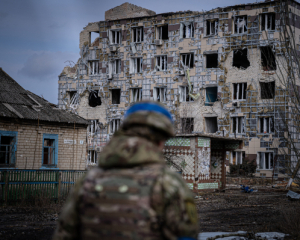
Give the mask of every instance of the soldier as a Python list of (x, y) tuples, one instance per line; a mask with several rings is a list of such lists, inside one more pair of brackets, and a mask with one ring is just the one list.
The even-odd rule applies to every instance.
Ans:
[(171, 171), (165, 166), (162, 151), (165, 141), (170, 137), (174, 136), (171, 114), (160, 104), (153, 102), (140, 102), (129, 108), (125, 115), (123, 124), (120, 130), (116, 132), (111, 140), (102, 151), (98, 160), (99, 166), (89, 171), (84, 178), (77, 182), (64, 207), (59, 219), (57, 228), (53, 239), (166, 239), (197, 239), (198, 220), (193, 196), (186, 184), (179, 174)]

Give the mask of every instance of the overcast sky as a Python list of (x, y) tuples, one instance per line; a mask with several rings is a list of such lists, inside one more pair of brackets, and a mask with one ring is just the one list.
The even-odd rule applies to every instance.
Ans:
[[(77, 62), (79, 55), (79, 32), (90, 22), (94, 22), (104, 20), (105, 11), (126, 2), (123, 0), (0, 0), (0, 66), (24, 88), (38, 95), (42, 96), (47, 100), (53, 103), (57, 104), (58, 92), (58, 75), (62, 72), (67, 60)], [(153, 0), (149, 1), (139, 0), (131, 0), (130, 3), (152, 10), (158, 13), (181, 11), (189, 10), (196, 11), (209, 10), (218, 7), (222, 7), (244, 3), (254, 3), (258, 0), (168, 0)]]

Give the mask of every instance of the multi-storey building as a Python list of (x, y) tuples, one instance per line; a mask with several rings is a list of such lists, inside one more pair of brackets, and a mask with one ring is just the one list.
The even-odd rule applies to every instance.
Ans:
[[(227, 137), (244, 138), (244, 148), (226, 154), (228, 161), (234, 164), (240, 163), (246, 158), (257, 162), (257, 175), (269, 177), (280, 175), (280, 170), (289, 151), (284, 143), (284, 131), (282, 118), (279, 113), (286, 106), (288, 97), (284, 85), (279, 77), (279, 65), (285, 62), (285, 53), (281, 38), (281, 24), (286, 15), (284, 9), (288, 5), (290, 20), (294, 19), (292, 26), (295, 36), (299, 36), (299, 3), (292, 1), (266, 1), (257, 3), (224, 7), (205, 12), (185, 11), (156, 14), (155, 12), (126, 3), (105, 12), (105, 20), (88, 24), (80, 34), (80, 58), (74, 67), (65, 67), (59, 78), (59, 88), (58, 99), (60, 108), (70, 109), (91, 122), (88, 133), (90, 160), (96, 155), (122, 123), (124, 113), (130, 104), (142, 100), (150, 99), (161, 102), (170, 110), (175, 121), (177, 133), (182, 134), (204, 133)], [(300, 42), (298, 37), (295, 41)]]

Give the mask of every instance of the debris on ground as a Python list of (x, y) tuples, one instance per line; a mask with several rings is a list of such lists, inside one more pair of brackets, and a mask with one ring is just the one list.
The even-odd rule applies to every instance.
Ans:
[(236, 232), (204, 232), (199, 234), (198, 236), (198, 240), (253, 240), (257, 239), (272, 240), (284, 240), (286, 234), (277, 232), (269, 232), (255, 233), (257, 234), (250, 233), (243, 231), (240, 231)]
[(259, 190), (255, 190), (251, 188), (248, 186), (241, 185), (241, 188), (242, 192), (247, 193), (256, 192)]
[(300, 199), (300, 194), (297, 193), (290, 190), (289, 190), (286, 196), (293, 199)]

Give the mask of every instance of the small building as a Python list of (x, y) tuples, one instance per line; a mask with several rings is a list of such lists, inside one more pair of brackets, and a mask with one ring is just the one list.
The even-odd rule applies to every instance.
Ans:
[(89, 122), (79, 116), (61, 109), (42, 98), (24, 89), (4, 71), (0, 67), (0, 165), (0, 169), (48, 169), (83, 170), (86, 168), (87, 143), (86, 139), (87, 127)]
[(183, 135), (179, 135), (167, 141), (164, 150), (165, 159), (172, 170), (180, 172), (190, 188), (194, 192), (199, 191), (225, 188), (226, 184), (226, 167), (229, 163), (228, 152), (243, 148), (243, 139), (224, 137), (206, 134), (185, 134)]

